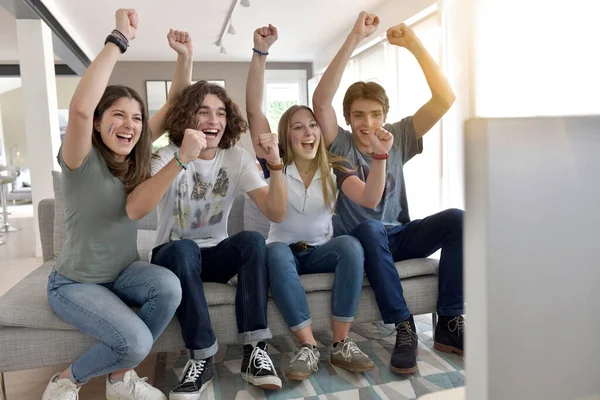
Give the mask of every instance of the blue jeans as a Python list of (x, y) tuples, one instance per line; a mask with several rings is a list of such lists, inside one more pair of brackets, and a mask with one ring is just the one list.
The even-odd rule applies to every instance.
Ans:
[(356, 238), (344, 235), (334, 238), (320, 246), (310, 248), (306, 251), (294, 253), (287, 244), (280, 242), (274, 242), (267, 245), (267, 261), (270, 285), (274, 299), (285, 321), (292, 331), (296, 331), (310, 325), (311, 319), (305, 291), (298, 275), (321, 273), (335, 273), (331, 299), (332, 315), (333, 319), (342, 322), (349, 322), (353, 321), (363, 282), (364, 266), (364, 255), (362, 246)]
[[(136, 261), (124, 270), (113, 283), (102, 284), (80, 283), (72, 280), (58, 273), (53, 269), (48, 280), (47, 290), (50, 306), (59, 317), (82, 332), (100, 341), (70, 365), (71, 381), (82, 384), (94, 377), (101, 376), (120, 369), (135, 367), (148, 355), (154, 342), (161, 334), (173, 317), (181, 299), (181, 286), (176, 276), (167, 269), (141, 261)], [(131, 306), (141, 307), (138, 315), (132, 310)]]
[(215, 354), (218, 349), (218, 344), (212, 328), (203, 283), (208, 282), (226, 283), (237, 274), (238, 280), (235, 304), (238, 333), (238, 340), (242, 343), (267, 339), (273, 337), (267, 325), (268, 280), (266, 264), (266, 247), (264, 238), (257, 232), (243, 231), (224, 240), (214, 247), (201, 249), (193, 240), (183, 239), (163, 244), (154, 249), (152, 253), (152, 263), (164, 266), (174, 272), (180, 279), (183, 291), (182, 301), (176, 313), (180, 322), (184, 342), (192, 358), (205, 359)]
[(402, 226), (397, 226), (387, 230), (381, 222), (372, 219), (364, 221), (353, 230), (352, 235), (359, 239), (365, 249), (365, 272), (374, 291), (379, 308), (385, 323), (390, 324), (406, 320), (410, 315), (404, 296), (398, 273), (393, 262), (410, 259), (428, 257), (441, 248), (441, 255), (438, 274), (439, 279), (437, 311), (440, 316), (454, 316), (463, 314), (463, 210), (449, 209), (423, 219), (412, 221)]

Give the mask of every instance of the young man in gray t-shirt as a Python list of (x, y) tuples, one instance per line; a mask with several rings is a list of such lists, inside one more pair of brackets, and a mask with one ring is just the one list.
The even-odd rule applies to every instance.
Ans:
[[(384, 88), (375, 83), (356, 82), (348, 88), (343, 101), (344, 118), (352, 131), (339, 127), (334, 110), (331, 103), (340, 83), (346, 65), (352, 53), (361, 40), (374, 33), (379, 24), (378, 16), (361, 12), (348, 37), (320, 80), (313, 97), (314, 112), (321, 127), (326, 144), (334, 154), (346, 157), (356, 170), (349, 174), (337, 172), (339, 186), (351, 174), (356, 174), (364, 181), (370, 170), (372, 160), (387, 159), (387, 178), (386, 187), (379, 205), (372, 210), (356, 205), (340, 191), (335, 215), (333, 219), (334, 235), (351, 234), (358, 238), (364, 247), (366, 272), (385, 323), (396, 325), (397, 336), (389, 368), (396, 373), (409, 374), (417, 370), (417, 336), (413, 318), (404, 298), (399, 276), (394, 263), (398, 261), (429, 256), (441, 248), (442, 252), (439, 267), (439, 289), (437, 310), (440, 318), (435, 330), (435, 348), (441, 351), (463, 354), (463, 340), (462, 229), (463, 211), (454, 209), (447, 210), (421, 220), (410, 221), (402, 166), (423, 149), (422, 136), (438, 122), (454, 102), (454, 95), (443, 73), (411, 29), (403, 23), (387, 30), (387, 38), (391, 44), (406, 48), (415, 56), (423, 71), (432, 93), (432, 98), (412, 116), (392, 124), (384, 124), (390, 105)], [(394, 145), (387, 155), (372, 153), (369, 136), (382, 127), (394, 135)]]

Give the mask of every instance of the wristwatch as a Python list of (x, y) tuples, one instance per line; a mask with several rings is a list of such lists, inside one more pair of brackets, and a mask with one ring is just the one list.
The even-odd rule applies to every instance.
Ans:
[(280, 158), (280, 163), (274, 165), (270, 163), (267, 160), (267, 167), (272, 171), (283, 170), (285, 165), (282, 158)]

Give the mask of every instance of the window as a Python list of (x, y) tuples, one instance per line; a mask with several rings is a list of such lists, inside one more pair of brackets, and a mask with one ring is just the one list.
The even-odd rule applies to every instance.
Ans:
[[(423, 153), (415, 157), (405, 165), (405, 178), (411, 219), (423, 218), (440, 211), (442, 207), (442, 134), (439, 122), (423, 138)], [(394, 101), (397, 105), (390, 113), (388, 120), (392, 122), (413, 114), (430, 99), (431, 94), (423, 73), (414, 56), (406, 50), (386, 43), (389, 50), (396, 53), (397, 61), (397, 88)], [(436, 15), (432, 15), (411, 27), (435, 60), (439, 63), (439, 47), (441, 31)]]
[[(597, 17), (600, 12), (600, 2), (591, 0), (531, 2), (519, 2), (515, 0), (493, 0), (485, 2), (485, 7), (478, 4), (473, 7), (478, 24), (474, 39), (475, 77), (475, 113), (482, 117), (515, 117), (600, 114), (600, 103), (597, 96), (600, 91), (600, 47), (597, 42), (600, 35), (600, 26), (597, 22)], [(557, 34), (547, 35), (559, 27)], [(510, 29), (507, 29), (506, 21), (510, 21)]]
[(265, 83), (263, 105), (263, 109), (268, 120), (272, 131), (277, 133), (278, 122), (284, 112), (290, 107), (299, 104), (307, 105), (307, 95), (306, 70), (265, 70)]

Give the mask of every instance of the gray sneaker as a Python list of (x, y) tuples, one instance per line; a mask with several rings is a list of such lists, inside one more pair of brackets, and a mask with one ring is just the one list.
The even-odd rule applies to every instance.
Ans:
[(329, 347), (330, 353), (330, 358), (329, 360), (331, 364), (350, 371), (353, 372), (362, 372), (371, 370), (375, 368), (374, 362), (363, 352), (360, 349), (350, 338), (346, 338), (343, 342), (339, 342), (334, 348), (333, 344)]
[(318, 364), (320, 356), (318, 349), (310, 344), (304, 344), (291, 360), (289, 365), (285, 372), (286, 379), (300, 381), (309, 378), (312, 373), (318, 370)]

